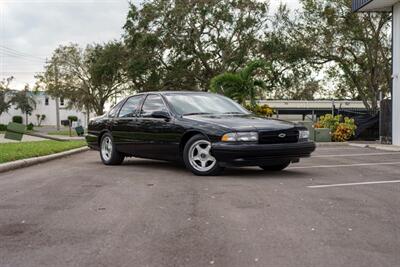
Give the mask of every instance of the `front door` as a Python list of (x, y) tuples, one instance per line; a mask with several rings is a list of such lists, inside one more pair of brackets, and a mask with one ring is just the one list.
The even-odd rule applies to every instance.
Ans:
[(137, 136), (139, 141), (138, 144), (138, 150), (141, 156), (151, 158), (169, 160), (176, 160), (179, 156), (179, 139), (183, 131), (180, 127), (174, 124), (174, 119), (172, 116), (168, 119), (164, 118), (155, 118), (151, 115), (157, 111), (161, 111), (169, 113), (168, 109), (160, 95), (150, 94), (146, 98), (142, 106), (141, 112), (138, 117), (138, 129)]

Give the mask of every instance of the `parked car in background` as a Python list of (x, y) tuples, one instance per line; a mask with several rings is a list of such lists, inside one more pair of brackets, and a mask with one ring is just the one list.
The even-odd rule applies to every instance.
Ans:
[(229, 166), (260, 166), (263, 170), (278, 171), (285, 169), (290, 163), (298, 162), (300, 158), (309, 156), (315, 149), (315, 143), (308, 140), (309, 134), (307, 129), (289, 122), (254, 115), (232, 100), (221, 95), (202, 92), (147, 92), (128, 97), (119, 103), (107, 113), (90, 121), (86, 138), (88, 144), (91, 148), (99, 150), (102, 162), (107, 165), (117, 165), (122, 163), (125, 157), (134, 157), (173, 161), (183, 161), (186, 167), (196, 175), (216, 175)]

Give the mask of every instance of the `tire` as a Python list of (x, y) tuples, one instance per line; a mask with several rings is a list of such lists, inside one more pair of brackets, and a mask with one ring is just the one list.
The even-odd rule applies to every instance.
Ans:
[(211, 176), (218, 175), (224, 168), (220, 166), (218, 162), (210, 153), (211, 143), (204, 135), (198, 134), (189, 139), (184, 148), (183, 153), (183, 160), (186, 167), (189, 170), (194, 174), (200, 176)]
[(288, 167), (290, 164), (290, 162), (286, 162), (282, 163), (274, 165), (258, 166), (264, 170), (269, 171), (281, 171)]
[(102, 136), (100, 144), (100, 155), (102, 162), (106, 165), (120, 165), (123, 161), (125, 157), (124, 156), (124, 155), (117, 151), (112, 137), (110, 133), (106, 133)]

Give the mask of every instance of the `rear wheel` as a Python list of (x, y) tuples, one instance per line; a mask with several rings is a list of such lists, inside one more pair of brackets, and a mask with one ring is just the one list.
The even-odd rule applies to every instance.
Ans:
[(282, 163), (273, 165), (270, 165), (258, 166), (264, 170), (269, 171), (281, 171), (288, 167), (290, 164), (290, 162), (286, 162)]
[(210, 154), (211, 144), (205, 136), (199, 134), (192, 137), (186, 144), (183, 153), (183, 158), (186, 168), (190, 170), (193, 173), (200, 176), (215, 175), (219, 174), (223, 169), (219, 164), (217, 160)]
[(105, 165), (119, 165), (123, 162), (124, 158), (124, 155), (117, 151), (111, 135), (111, 134), (107, 133), (102, 136), (100, 146), (100, 154), (102, 161)]

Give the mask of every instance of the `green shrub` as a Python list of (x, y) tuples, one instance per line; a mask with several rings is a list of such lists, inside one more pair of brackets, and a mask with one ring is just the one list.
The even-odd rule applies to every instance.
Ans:
[(6, 131), (7, 129), (7, 125), (1, 124), (0, 125), (0, 131)]
[(355, 131), (357, 127), (355, 124), (354, 120), (347, 117), (343, 117), (342, 115), (338, 115), (334, 116), (330, 114), (325, 115), (320, 117), (318, 122), (313, 126), (316, 128), (329, 128), (332, 134), (332, 141), (337, 142), (343, 142), (348, 140), (355, 135)]
[(342, 116), (340, 115), (338, 115), (334, 116), (330, 114), (325, 114), (327, 115), (322, 116), (319, 118), (319, 122), (315, 124), (315, 128), (328, 128), (333, 132), (335, 131), (341, 120)]
[(68, 116), (68, 120), (72, 122), (75, 121), (79, 120), (78, 119), (78, 117), (76, 116)]
[(22, 116), (13, 116), (12, 118), (12, 122), (17, 123), (23, 124), (21, 123), (23, 123), (23, 119)]
[(29, 123), (27, 126), (27, 130), (31, 131), (31, 129), (32, 131), (34, 127), (33, 123)]

